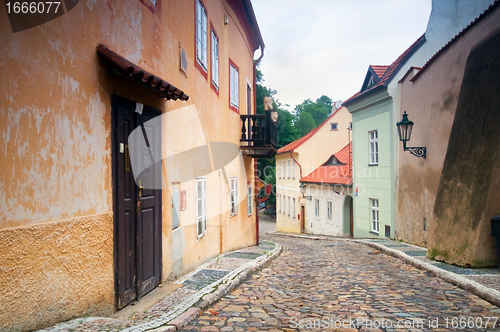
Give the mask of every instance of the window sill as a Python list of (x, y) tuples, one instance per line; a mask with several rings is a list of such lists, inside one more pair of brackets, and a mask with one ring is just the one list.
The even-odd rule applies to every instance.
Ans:
[(368, 164), (369, 167), (373, 166), (377, 166), (380, 164), (377, 163), (375, 164)]
[(373, 230), (369, 232), (369, 233), (379, 236), (380, 235), (379, 232), (373, 231)]
[(231, 218), (238, 216), (238, 213), (234, 213), (236, 214), (231, 214), (230, 217)]

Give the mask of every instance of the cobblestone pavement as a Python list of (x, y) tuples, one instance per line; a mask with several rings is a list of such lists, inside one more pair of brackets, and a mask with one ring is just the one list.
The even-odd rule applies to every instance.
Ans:
[(462, 327), (462, 331), (500, 330), (500, 309), (462, 289), (404, 263), (399, 259), (383, 254), (366, 245), (343, 240), (321, 241), (268, 234), (260, 238), (280, 243), (284, 248), (283, 254), (219, 301), (206, 310), (181, 331), (319, 331), (330, 330), (353, 331), (450, 331)]

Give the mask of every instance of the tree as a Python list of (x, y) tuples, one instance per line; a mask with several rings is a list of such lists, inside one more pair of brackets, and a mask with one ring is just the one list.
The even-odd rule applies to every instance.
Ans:
[(306, 99), (300, 104), (295, 107), (295, 111), (300, 120), (302, 113), (309, 113), (312, 117), (314, 121), (315, 125), (314, 127), (318, 126), (323, 123), (326, 119), (331, 113), (333, 102), (329, 97), (323, 95), (314, 102), (310, 99)]
[(300, 134), (300, 138), (301, 137), (307, 134), (312, 130), (317, 127), (316, 123), (311, 113), (307, 112), (303, 111), (305, 112), (301, 112), (298, 120), (295, 125), (296, 128)]

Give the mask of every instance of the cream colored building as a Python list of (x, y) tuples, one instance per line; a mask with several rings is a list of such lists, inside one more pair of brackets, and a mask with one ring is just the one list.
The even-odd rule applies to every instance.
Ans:
[(299, 233), (304, 231), (304, 226), (305, 201), (302, 197), (299, 187), (301, 178), (309, 174), (329, 159), (331, 155), (344, 147), (350, 140), (351, 115), (344, 106), (334, 110), (332, 114), (319, 126), (306, 135), (278, 150), (276, 157), (276, 211), (277, 221), (276, 228), (278, 232)]

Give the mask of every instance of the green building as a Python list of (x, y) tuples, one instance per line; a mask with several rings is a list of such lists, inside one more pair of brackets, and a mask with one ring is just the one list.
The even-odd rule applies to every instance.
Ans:
[(353, 169), (354, 181), (353, 185), (354, 201), (354, 225), (353, 229), (355, 238), (373, 238), (382, 237), (395, 238), (395, 212), (394, 199), (395, 191), (394, 138), (397, 134), (395, 124), (393, 120), (393, 100), (388, 90), (388, 85), (406, 62), (419, 48), (425, 41), (425, 37), (423, 35), (389, 66), (370, 66), (360, 91), (343, 103), (352, 115), (353, 133)]

